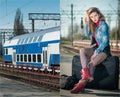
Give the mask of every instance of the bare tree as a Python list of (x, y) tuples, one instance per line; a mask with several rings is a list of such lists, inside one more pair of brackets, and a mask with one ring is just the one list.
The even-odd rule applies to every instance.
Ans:
[(23, 24), (23, 14), (22, 14), (20, 9), (18, 8), (16, 12), (14, 23), (14, 31), (13, 36), (24, 34), (29, 32), (26, 32), (26, 31)]

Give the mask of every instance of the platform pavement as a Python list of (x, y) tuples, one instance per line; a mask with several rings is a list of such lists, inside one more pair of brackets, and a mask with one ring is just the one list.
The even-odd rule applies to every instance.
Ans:
[(113, 91), (101, 90), (87, 89), (85, 89), (85, 91), (81, 93), (82, 92), (80, 92), (76, 94), (71, 94), (70, 91), (61, 89), (60, 92), (61, 97), (62, 96), (69, 97), (120, 97), (120, 91), (116, 90)]
[(35, 86), (22, 82), (18, 81), (14, 79), (10, 79), (2, 76), (0, 74), (0, 97), (60, 97), (60, 96), (58, 91), (54, 91), (49, 89), (44, 88)]

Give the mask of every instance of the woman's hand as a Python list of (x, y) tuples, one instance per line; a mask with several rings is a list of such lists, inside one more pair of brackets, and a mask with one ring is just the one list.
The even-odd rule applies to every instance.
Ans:
[(93, 54), (90, 59), (91, 59), (91, 60), (88, 65), (90, 66), (94, 66), (93, 62), (94, 58), (98, 55), (95, 55)]
[(93, 61), (96, 56), (94, 53), (91, 57), (91, 61), (92, 59)]
[(85, 25), (88, 21), (89, 23), (89, 17), (87, 13), (88, 12), (86, 12), (83, 19), (83, 24)]

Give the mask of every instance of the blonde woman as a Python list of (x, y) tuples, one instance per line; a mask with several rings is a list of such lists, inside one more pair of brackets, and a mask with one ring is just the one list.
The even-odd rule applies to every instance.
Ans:
[(91, 81), (92, 79), (93, 81), (93, 79), (92, 75), (94, 71), (93, 67), (104, 61), (107, 57), (111, 55), (110, 53), (109, 36), (109, 29), (107, 23), (106, 23), (104, 15), (101, 13), (99, 9), (95, 7), (92, 7), (87, 10), (83, 20), (85, 27), (85, 32), (86, 36), (90, 37), (96, 41), (95, 45), (94, 43), (94, 48), (93, 46), (89, 48), (84, 48), (80, 50), (80, 58), (82, 67), (81, 74), (82, 78), (78, 83), (74, 85), (73, 90), (72, 88), (71, 93), (77, 93), (84, 90), (85, 87), (87, 83)]

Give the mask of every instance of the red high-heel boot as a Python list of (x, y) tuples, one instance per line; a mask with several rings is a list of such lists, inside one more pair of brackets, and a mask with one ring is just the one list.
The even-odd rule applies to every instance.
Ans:
[(82, 80), (88, 80), (89, 82), (93, 80), (93, 77), (91, 76), (88, 68), (83, 68), (81, 71)]
[(88, 68), (83, 68), (81, 72), (82, 74), (82, 78), (78, 83), (74, 85), (74, 88), (69, 92), (73, 93), (77, 93), (84, 90), (85, 86), (87, 82), (93, 80), (93, 79), (90, 74)]
[(81, 83), (77, 83), (75, 87), (74, 85), (74, 88), (69, 92), (73, 93), (76, 93), (84, 91), (85, 85), (86, 84)]

